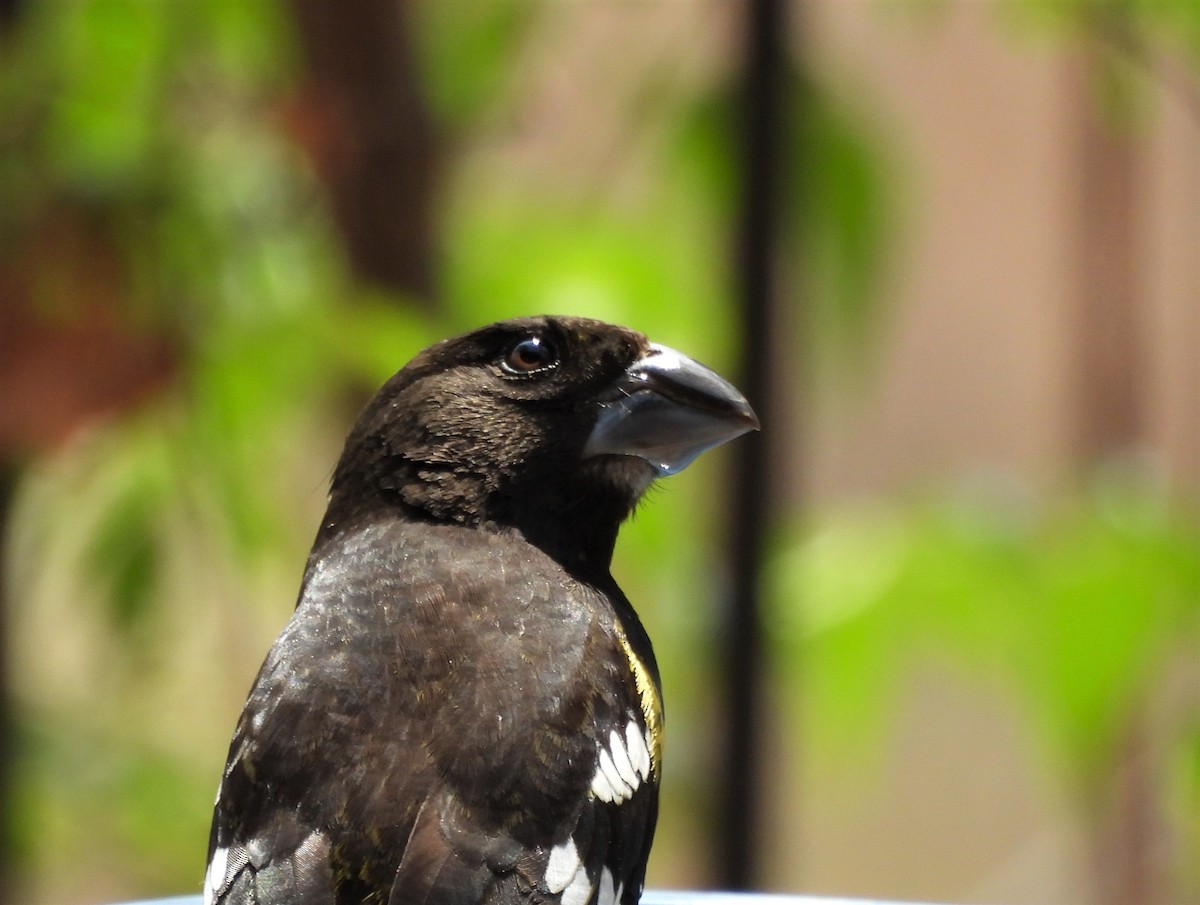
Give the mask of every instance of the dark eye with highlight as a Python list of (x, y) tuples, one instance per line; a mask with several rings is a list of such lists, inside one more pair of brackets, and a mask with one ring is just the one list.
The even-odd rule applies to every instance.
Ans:
[(521, 375), (535, 373), (552, 367), (558, 363), (558, 353), (553, 344), (539, 336), (528, 336), (515, 344), (508, 350), (501, 362), (501, 367), (510, 374)]

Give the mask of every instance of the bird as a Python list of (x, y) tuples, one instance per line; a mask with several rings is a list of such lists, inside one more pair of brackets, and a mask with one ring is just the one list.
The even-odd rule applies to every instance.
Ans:
[(213, 812), (203, 899), (207, 905), (635, 905), (641, 894), (657, 816), (663, 740), (662, 686), (650, 641), (633, 607), (610, 574), (617, 532), (655, 478), (677, 473), (703, 451), (760, 426), (750, 404), (728, 381), (700, 363), (629, 328), (579, 317), (541, 316), (503, 321), (433, 344), (382, 385), (353, 425), (331, 477), (327, 507), (308, 558), (294, 613), (263, 662), (235, 728)]

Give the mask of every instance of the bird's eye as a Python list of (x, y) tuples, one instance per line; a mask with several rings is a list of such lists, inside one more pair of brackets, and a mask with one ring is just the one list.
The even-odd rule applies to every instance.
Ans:
[(510, 374), (522, 375), (544, 370), (553, 366), (559, 361), (557, 351), (551, 343), (538, 336), (531, 336), (523, 339), (512, 346), (501, 361), (502, 368)]

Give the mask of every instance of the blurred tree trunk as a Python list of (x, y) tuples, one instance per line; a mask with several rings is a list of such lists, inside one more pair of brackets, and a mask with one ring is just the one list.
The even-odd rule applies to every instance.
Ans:
[(296, 110), (295, 124), (298, 140), (304, 145), (329, 193), (332, 208), (353, 270), (362, 278), (430, 305), (436, 296), (435, 231), (433, 227), (437, 161), (433, 124), (421, 92), (411, 20), (411, 0), (347, 3), (336, 0), (292, 0), (307, 68), (307, 79)]
[[(1147, 365), (1143, 331), (1145, 311), (1139, 267), (1140, 136), (1129, 121), (1129, 87), (1118, 80), (1113, 48), (1124, 54), (1132, 44), (1124, 35), (1131, 25), (1116, 15), (1097, 12), (1085, 34), (1083, 53), (1073, 71), (1075, 152), (1077, 161), (1077, 280), (1074, 317), (1073, 458), (1084, 470), (1135, 453), (1144, 440), (1147, 426)], [(1112, 905), (1150, 905), (1164, 901), (1170, 887), (1157, 854), (1164, 843), (1164, 824), (1158, 801), (1158, 760), (1149, 755), (1154, 728), (1134, 712), (1112, 757), (1104, 786), (1098, 790), (1094, 835), (1094, 875), (1099, 901)]]
[(1105, 94), (1106, 76), (1095, 52), (1088, 53), (1075, 81), (1079, 119), (1076, 125), (1078, 188), (1077, 224), (1078, 250), (1075, 331), (1076, 341), (1074, 450), (1078, 461), (1085, 466), (1131, 450), (1144, 438), (1146, 372), (1139, 303), (1137, 225), (1138, 189), (1138, 142), (1116, 110), (1105, 110), (1104, 99), (1113, 99), (1112, 90)]

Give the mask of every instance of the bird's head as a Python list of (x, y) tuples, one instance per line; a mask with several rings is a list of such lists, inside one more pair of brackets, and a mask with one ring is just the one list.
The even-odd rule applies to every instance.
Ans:
[(384, 385), (353, 427), (335, 473), (323, 532), (337, 531), (362, 518), (404, 517), (521, 532), (532, 542), (561, 559), (579, 555), (608, 564), (617, 528), (655, 477), (680, 471), (704, 450), (758, 427), (757, 419), (744, 397), (712, 370), (629, 329), (597, 321), (570, 317), (534, 317), (500, 322), (436, 344), (423, 351)]

